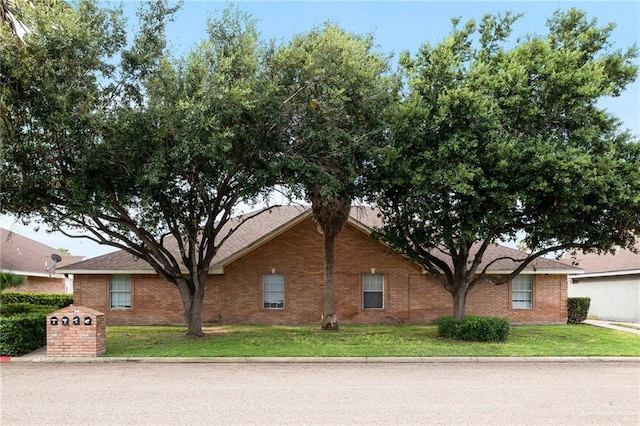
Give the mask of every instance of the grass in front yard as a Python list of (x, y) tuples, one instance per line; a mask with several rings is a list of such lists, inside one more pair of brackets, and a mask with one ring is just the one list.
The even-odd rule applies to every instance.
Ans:
[(436, 326), (371, 326), (341, 325), (338, 332), (321, 331), (317, 325), (307, 326), (254, 326), (227, 325), (203, 328), (207, 337), (201, 338), (185, 337), (185, 327), (153, 326), (108, 326), (105, 356), (118, 357), (300, 357), (384, 357), (499, 356), (640, 356), (640, 336), (631, 333), (582, 325), (512, 326), (508, 342), (497, 343), (464, 342), (438, 338)]

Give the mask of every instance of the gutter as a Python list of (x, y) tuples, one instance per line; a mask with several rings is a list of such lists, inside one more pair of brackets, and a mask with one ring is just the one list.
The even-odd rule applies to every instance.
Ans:
[(587, 273), (576, 275), (569, 275), (568, 278), (570, 279), (593, 278), (604, 277), (619, 276), (636, 275), (640, 275), (640, 269), (636, 269), (634, 270), (615, 271), (603, 272), (591, 273)]

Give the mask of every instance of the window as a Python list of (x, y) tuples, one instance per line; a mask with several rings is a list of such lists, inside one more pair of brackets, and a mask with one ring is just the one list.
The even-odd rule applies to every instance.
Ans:
[(263, 277), (263, 308), (268, 309), (284, 309), (284, 276), (279, 274), (265, 274)]
[(532, 308), (532, 300), (533, 280), (531, 275), (519, 275), (512, 280), (512, 306), (514, 309), (521, 308), (528, 309)]
[(363, 277), (363, 307), (366, 309), (383, 309), (383, 275), (379, 274), (365, 274)]
[(131, 309), (131, 281), (129, 275), (112, 275), (110, 278), (110, 305), (111, 309)]

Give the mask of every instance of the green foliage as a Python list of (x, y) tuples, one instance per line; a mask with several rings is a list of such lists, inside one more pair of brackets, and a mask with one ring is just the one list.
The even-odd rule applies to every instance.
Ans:
[(328, 24), (294, 37), (291, 42), (276, 51), (270, 63), (281, 101), (279, 118), (282, 131), (284, 154), (283, 181), (293, 189), (294, 193), (313, 202), (315, 197), (327, 201), (335, 199), (352, 199), (362, 194), (358, 179), (375, 156), (376, 150), (384, 141), (383, 133), (389, 127), (386, 119), (387, 111), (394, 99), (395, 81), (388, 73), (389, 59), (374, 50), (373, 37), (349, 33), (334, 24)]
[(276, 51), (270, 65), (280, 100), (278, 108), (278, 125), (281, 129), (281, 144), (282, 154), (279, 158), (281, 181), (295, 197), (304, 198), (311, 203), (313, 216), (324, 236), (325, 281), (323, 319), (323, 328), (336, 330), (337, 326), (334, 281), (333, 240), (341, 231), (348, 218), (353, 199), (362, 195), (362, 171), (372, 164), (378, 148), (383, 144), (387, 110), (393, 101), (393, 80), (386, 74), (389, 68), (388, 59), (373, 50), (373, 39), (349, 33), (335, 25), (328, 24), (293, 38), (291, 42)]
[(47, 314), (51, 312), (56, 311), (60, 307), (53, 305), (36, 305), (29, 303), (2, 303), (0, 306), (0, 315), (5, 317), (14, 315), (18, 314), (33, 313), (45, 313)]
[(160, 276), (179, 287), (190, 334), (201, 334), (201, 307), (210, 263), (227, 236), (239, 226), (224, 228), (240, 202), (256, 199), (276, 180), (272, 156), (279, 129), (270, 114), (279, 110), (266, 63), (269, 50), (259, 42), (253, 18), (231, 7), (209, 22), (207, 38), (183, 57), (174, 58), (166, 46), (165, 29), (178, 9), (167, 1), (145, 2), (140, 8), (134, 38), (127, 41), (128, 28), (119, 9), (111, 9), (91, 0), (81, 0), (70, 7), (64, 2), (52, 2), (51, 7), (26, 10), (33, 32), (26, 38), (24, 47), (11, 41), (6, 31), (0, 35), (0, 96), (1, 100), (0, 140), (12, 142), (3, 146), (0, 168), (0, 211), (24, 218), (39, 218), (52, 228), (76, 229), (81, 236), (121, 249), (147, 262)]
[(578, 297), (574, 298), (567, 298), (568, 315), (567, 324), (580, 324), (584, 322), (587, 318), (590, 305), (590, 298), (586, 297)]
[(0, 355), (7, 356), (18, 356), (32, 351), (44, 346), (46, 343), (46, 319), (47, 313), (43, 312), (29, 313), (18, 314), (6, 317), (0, 315)]
[(8, 288), (13, 288), (21, 286), (26, 280), (26, 276), (23, 276), (5, 272), (0, 272), (0, 292)]
[[(598, 100), (621, 93), (637, 77), (637, 47), (615, 51), (608, 40), (613, 25), (599, 26), (576, 9), (556, 13), (548, 22), (548, 33), (510, 40), (515, 15), (485, 16), (478, 25), (473, 20), (463, 26), (455, 24), (450, 36), (436, 45), (424, 44), (415, 56), (403, 55), (402, 62), (409, 88), (390, 129), (391, 142), (369, 182), (384, 223), (377, 235), (397, 251), (403, 253), (433, 274), (454, 297), (454, 317), (463, 319), (466, 294), (482, 282), (505, 284), (540, 256), (572, 247), (598, 251), (614, 246), (632, 246), (640, 229), (640, 142), (620, 127), (620, 121), (598, 106)], [(486, 272), (492, 268), (485, 255), (495, 241), (514, 241), (521, 235), (530, 252), (513, 253), (511, 272), (497, 277)]]
[(72, 295), (64, 294), (29, 293), (5, 293), (0, 294), (0, 355), (15, 356), (25, 354), (44, 346), (46, 342), (46, 318), (48, 314), (72, 303)]
[(5, 306), (5, 304), (28, 304), (42, 306), (51, 306), (55, 308), (55, 310), (71, 305), (73, 302), (73, 295), (69, 294), (32, 293), (10, 292), (12, 293), (6, 292), (0, 294), (0, 305)]
[(493, 317), (487, 317), (467, 316), (461, 321), (457, 321), (450, 317), (443, 317), (437, 320), (438, 328), (438, 333), (440, 337), (469, 341), (500, 342), (505, 342), (509, 334), (510, 327), (509, 323), (506, 319)]

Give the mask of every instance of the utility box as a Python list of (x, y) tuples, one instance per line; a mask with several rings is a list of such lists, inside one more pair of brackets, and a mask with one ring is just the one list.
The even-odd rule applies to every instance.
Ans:
[(99, 357), (106, 351), (106, 321), (105, 314), (90, 308), (71, 305), (48, 314), (46, 327), (47, 335), (47, 356), (68, 357)]

